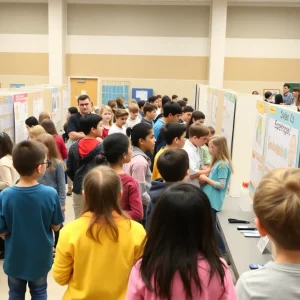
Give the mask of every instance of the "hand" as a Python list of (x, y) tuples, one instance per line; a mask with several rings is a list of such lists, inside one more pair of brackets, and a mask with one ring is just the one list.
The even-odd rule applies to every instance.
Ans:
[(66, 208), (66, 206), (64, 205), (60, 207), (62, 208), (61, 209), (63, 213), (65, 212)]
[(210, 171), (211, 173), (211, 168), (210, 167), (206, 167), (202, 170), (206, 171), (204, 173), (207, 175), (209, 175)]
[(199, 177), (199, 180), (206, 182), (207, 178), (208, 178), (205, 174), (201, 174)]
[(1, 237), (4, 241), (5, 240), (5, 236), (9, 233), (7, 232), (0, 234), (0, 239)]

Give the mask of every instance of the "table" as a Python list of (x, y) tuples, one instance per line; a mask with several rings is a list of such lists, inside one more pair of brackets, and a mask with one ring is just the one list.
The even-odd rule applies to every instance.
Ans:
[(246, 224), (232, 224), (228, 223), (228, 218), (233, 218), (245, 220), (250, 221), (253, 225), (254, 217), (254, 212), (244, 212), (240, 209), (239, 204), (239, 198), (226, 197), (223, 208), (221, 212), (217, 213), (217, 220), (220, 230), (222, 236), (227, 250), (227, 253), (231, 262), (233, 271), (237, 280), (242, 273), (250, 270), (249, 268), (249, 264), (265, 264), (274, 259), (271, 254), (261, 254), (257, 246), (259, 239), (257, 238), (247, 238), (241, 233), (237, 230), (237, 226), (242, 225), (248, 225)]

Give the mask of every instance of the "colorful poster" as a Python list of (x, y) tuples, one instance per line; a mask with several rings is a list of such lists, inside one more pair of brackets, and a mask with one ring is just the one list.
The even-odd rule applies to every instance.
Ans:
[(212, 95), (211, 112), (211, 124), (214, 128), (216, 127), (217, 119), (217, 112), (218, 96), (218, 90), (214, 89), (213, 91), (212, 89)]
[(298, 167), (299, 161), (299, 149), (298, 142), (300, 123), (300, 114), (286, 109), (281, 107), (271, 106), (269, 110), (269, 115), (268, 126), (266, 136), (266, 144), (265, 165), (267, 171), (277, 168)]
[(15, 140), (14, 119), (14, 112), (13, 97), (11, 96), (0, 96), (0, 132), (5, 132), (9, 135), (13, 142)]
[(35, 116), (38, 120), (39, 116), (39, 115), (42, 111), (43, 113), (43, 98), (41, 96), (40, 92), (37, 92), (35, 98), (33, 100), (33, 116)]
[(236, 95), (229, 92), (228, 91), (225, 95), (224, 100), (224, 107), (222, 125), (222, 133), (223, 135), (227, 140), (229, 151), (231, 153), (233, 139), (234, 125), (235, 112), (236, 104)]
[(27, 140), (28, 137), (27, 132), (25, 121), (28, 117), (28, 95), (27, 93), (25, 94), (21, 94), (15, 95), (13, 96), (14, 104), (14, 114), (15, 134), (15, 143), (18, 143), (22, 141)]

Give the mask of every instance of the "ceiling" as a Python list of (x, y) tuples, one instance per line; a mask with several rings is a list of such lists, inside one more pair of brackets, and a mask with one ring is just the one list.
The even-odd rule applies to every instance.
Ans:
[[(94, 4), (107, 4), (130, 5), (209, 5), (213, 0), (64, 0), (68, 3)], [(231, 5), (256, 6), (282, 6), (286, 7), (293, 6), (300, 6), (300, 0), (250, 0), (252, 1), (246, 0), (228, 0), (228, 4)], [(49, 0), (0, 0), (0, 2), (15, 3), (47, 3)]]

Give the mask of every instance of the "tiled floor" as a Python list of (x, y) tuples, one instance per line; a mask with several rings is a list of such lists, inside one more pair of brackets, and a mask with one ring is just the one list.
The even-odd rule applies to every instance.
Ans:
[[(54, 280), (51, 272), (50, 270), (48, 277), (48, 299), (51, 300), (58, 300), (62, 299), (62, 297), (66, 288), (67, 287), (62, 287), (57, 284)], [(3, 300), (8, 299), (8, 293), (7, 276), (4, 274), (3, 269), (3, 260), (0, 260), (0, 299)], [(72, 199), (71, 197), (67, 197), (66, 211), (65, 215), (66, 215), (66, 224), (74, 219), (74, 214), (72, 204)], [(26, 299), (27, 300), (31, 299), (29, 292), (27, 290)]]

